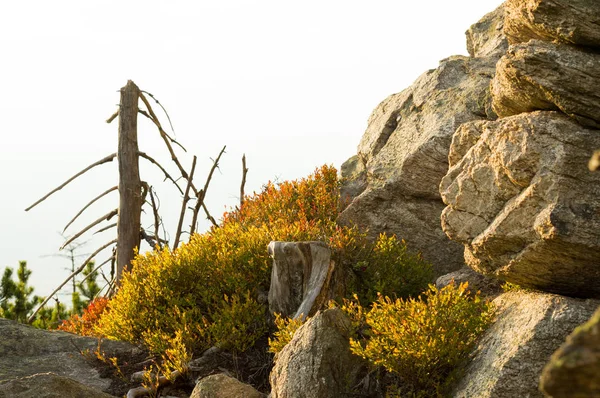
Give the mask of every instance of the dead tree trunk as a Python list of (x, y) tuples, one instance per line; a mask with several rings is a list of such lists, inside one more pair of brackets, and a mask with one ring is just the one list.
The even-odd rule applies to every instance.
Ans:
[(137, 132), (138, 99), (141, 91), (130, 79), (124, 87), (120, 89), (119, 125), (118, 130), (118, 151), (119, 183), (118, 187), (120, 198), (118, 216), (117, 234), (118, 238), (117, 247), (117, 266), (115, 278), (116, 286), (119, 286), (123, 271), (127, 269), (134, 257), (134, 250), (140, 246), (141, 213), (142, 201), (141, 194), (142, 186), (139, 173)]

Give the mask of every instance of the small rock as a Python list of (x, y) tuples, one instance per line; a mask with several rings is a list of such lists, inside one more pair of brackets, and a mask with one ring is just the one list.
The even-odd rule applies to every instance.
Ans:
[(241, 382), (234, 378), (224, 374), (215, 374), (202, 379), (198, 383), (191, 394), (190, 398), (264, 398), (267, 396), (261, 393), (249, 385)]

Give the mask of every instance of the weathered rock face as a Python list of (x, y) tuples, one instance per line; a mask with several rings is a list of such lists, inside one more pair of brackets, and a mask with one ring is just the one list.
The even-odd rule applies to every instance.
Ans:
[(556, 349), (574, 328), (589, 317), (600, 302), (596, 300), (584, 300), (568, 298), (549, 294), (517, 291), (504, 294), (493, 300), (498, 308), (498, 319), (483, 336), (475, 353), (475, 357), (468, 367), (465, 375), (452, 395), (456, 398), (487, 398), (544, 397), (538, 388), (540, 374), (545, 364)]
[(585, 126), (600, 128), (600, 98), (596, 90), (600, 83), (600, 54), (565, 45), (533, 40), (527, 43), (512, 46), (505, 56), (498, 62), (496, 73), (492, 83), (492, 103), (494, 111), (500, 116), (509, 116), (536, 110), (560, 110)]
[(504, 27), (505, 32), (511, 44), (529, 41), (531, 39), (539, 39), (549, 41), (559, 41), (565, 43), (586, 46), (600, 46), (600, 3), (596, 0), (507, 0), (504, 5), (506, 12)]
[(453, 282), (454, 282), (456, 286), (468, 281), (468, 290), (473, 293), (480, 291), (482, 297), (488, 297), (497, 295), (502, 292), (502, 282), (494, 277), (489, 277), (476, 272), (467, 266), (451, 273), (441, 276), (437, 279), (435, 284), (438, 289), (441, 289)]
[(198, 383), (191, 394), (190, 398), (262, 398), (266, 396), (249, 385), (241, 382), (234, 378), (224, 374), (215, 374), (202, 379)]
[[(447, 206), (442, 215), (442, 225), (449, 238), (465, 244), (465, 260), (469, 266), (481, 273), (490, 274), (520, 285), (572, 296), (600, 297), (600, 174), (588, 172), (587, 163), (593, 148), (600, 147), (600, 133), (584, 128), (558, 112), (535, 112), (484, 123), (475, 123), (458, 129), (468, 136), (481, 136), (478, 142), (469, 149), (465, 156), (451, 168), (440, 184), (440, 191)], [(463, 147), (455, 152), (465, 152)]]
[(438, 276), (461, 267), (463, 263), (461, 248), (444, 236), (439, 224), (439, 217), (443, 207), (438, 190), (438, 185), (448, 168), (448, 153), (452, 135), (458, 126), (468, 121), (495, 117), (491, 109), (489, 83), (495, 71), (495, 66), (505, 42), (501, 32), (502, 12), (501, 7), (468, 32), (470, 52), (479, 57), (454, 56), (442, 61), (437, 69), (428, 71), (416, 80), (412, 86), (387, 98), (373, 112), (369, 120), (367, 129), (358, 147), (358, 159), (362, 164), (353, 163), (342, 168), (342, 177), (348, 177), (344, 187), (353, 184), (365, 189), (341, 214), (339, 220), (342, 224), (353, 223), (369, 228), (372, 238), (383, 232), (395, 234), (406, 240), (411, 249), (422, 252), (424, 258), (433, 263)]
[[(38, 386), (33, 382), (61, 384), (57, 380), (65, 378), (71, 379), (78, 383), (99, 391), (109, 391), (111, 384), (111, 379), (101, 377), (99, 373), (86, 358), (81, 355), (80, 351), (90, 350), (91, 353), (98, 347), (98, 339), (83, 337), (63, 332), (40, 330), (11, 321), (0, 318), (0, 382), (10, 381), (9, 388), (17, 388), (17, 386), (29, 386), (30, 390), (23, 390), (23, 396), (39, 396), (36, 391), (43, 391), (43, 386)], [(142, 353), (139, 349), (126, 343), (104, 340), (100, 348), (109, 356), (126, 356), (130, 357)], [(49, 372), (54, 376), (28, 378), (26, 383), (23, 378)]]
[(275, 358), (275, 365), (270, 376), (272, 398), (318, 398), (341, 397), (346, 396), (355, 385), (359, 374), (363, 366), (362, 360), (350, 353), (348, 340), (351, 323), (345, 314), (339, 309), (330, 309), (319, 313), (309, 320), (297, 330), (292, 339)]
[(273, 260), (270, 289), (268, 297), (270, 313), (279, 313), (283, 316), (296, 318), (302, 315), (305, 317), (314, 315), (328, 300), (334, 298), (337, 294), (336, 288), (341, 288), (342, 284), (336, 283), (337, 274), (335, 264), (331, 259), (331, 250), (322, 242), (271, 242), (268, 247), (269, 253)]
[(542, 391), (550, 397), (557, 398), (600, 397), (600, 307), (588, 322), (580, 326), (568, 337), (566, 342), (555, 352), (542, 374), (540, 386)]
[(113, 398), (113, 396), (89, 387), (72, 379), (51, 373), (39, 373), (28, 376), (12, 379), (5, 381), (0, 381), (0, 398), (63, 398), (67, 397), (72, 398)]

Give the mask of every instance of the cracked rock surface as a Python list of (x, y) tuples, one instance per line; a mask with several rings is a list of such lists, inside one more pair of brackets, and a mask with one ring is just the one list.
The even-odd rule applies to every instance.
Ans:
[[(480, 273), (493, 275), (522, 286), (565, 295), (584, 297), (600, 297), (600, 173), (589, 173), (587, 162), (594, 148), (600, 148), (600, 136), (599, 131), (583, 127), (560, 113), (539, 111), (505, 118), (493, 122), (475, 123), (462, 127), (459, 131), (471, 139), (455, 139), (457, 153), (467, 153), (449, 171), (440, 184), (440, 191), (447, 206), (442, 215), (442, 224), (445, 232), (451, 239), (465, 244), (465, 259), (468, 265)], [(473, 141), (479, 135), (479, 140), (466, 151), (464, 143)]]

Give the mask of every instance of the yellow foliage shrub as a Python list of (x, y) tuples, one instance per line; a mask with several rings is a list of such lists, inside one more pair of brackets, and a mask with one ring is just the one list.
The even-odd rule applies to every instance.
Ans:
[(273, 339), (269, 338), (268, 340), (269, 344), (269, 351), (276, 354), (282, 350), (292, 339), (295, 333), (298, 329), (308, 318), (299, 317), (295, 319), (291, 318), (285, 318), (276, 312), (274, 322), (277, 329), (273, 334)]
[(381, 295), (368, 312), (361, 310), (359, 304), (346, 304), (343, 308), (352, 318), (363, 317), (367, 327), (365, 339), (351, 339), (351, 348), (352, 352), (368, 360), (374, 365), (381, 366), (400, 377), (403, 388), (401, 396), (415, 396), (428, 397), (443, 396), (452, 380), (452, 376), (462, 362), (466, 359), (476, 340), (492, 321), (493, 311), (491, 304), (481, 300), (478, 294), (471, 296), (467, 290), (467, 283), (457, 286), (451, 284), (438, 291), (432, 284), (428, 291), (418, 298), (392, 300)]
[(178, 336), (192, 350), (202, 350), (213, 344), (241, 351), (252, 345), (265, 331), (265, 307), (255, 301), (258, 292), (268, 290), (271, 262), (266, 247), (271, 240), (328, 240), (332, 235), (343, 234), (344, 229), (334, 225), (338, 212), (339, 190), (336, 169), (325, 165), (309, 177), (296, 181), (266, 185), (263, 192), (247, 198), (240, 209), (225, 214), (221, 226), (203, 234), (196, 234), (186, 243), (173, 252), (167, 249), (138, 255), (132, 263), (131, 271), (124, 274), (119, 291), (108, 305), (109, 311), (105, 312), (97, 326), (97, 332), (111, 338), (144, 344), (156, 353), (164, 353), (174, 344), (168, 343)]

